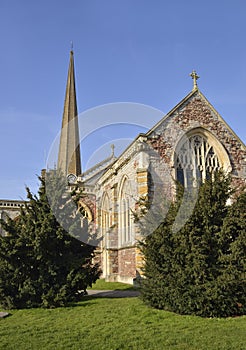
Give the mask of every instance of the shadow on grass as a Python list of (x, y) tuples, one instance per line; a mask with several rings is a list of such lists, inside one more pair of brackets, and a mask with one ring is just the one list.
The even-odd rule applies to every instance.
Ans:
[(140, 290), (140, 286), (132, 285), (119, 282), (106, 282), (105, 279), (98, 279), (92, 286), (87, 288), (87, 291), (92, 290), (99, 290), (101, 291), (105, 290), (110, 291), (108, 290), (117, 291), (125, 290), (128, 291), (138, 291)]
[(87, 295), (82, 297), (80, 297), (82, 298), (77, 301), (75, 301), (71, 302), (64, 306), (64, 308), (71, 308), (76, 307), (80, 306), (78, 307), (83, 307), (94, 306), (96, 303), (92, 301), (93, 299), (93, 297)]

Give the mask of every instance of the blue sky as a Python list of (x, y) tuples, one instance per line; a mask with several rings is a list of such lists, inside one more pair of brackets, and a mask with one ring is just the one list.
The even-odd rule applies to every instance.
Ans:
[[(245, 117), (246, 103), (246, 2), (242, 0), (209, 0), (205, 1), (161, 0), (86, 0), (50, 0), (36, 1), (0, 0), (0, 38), (1, 42), (0, 61), (0, 147), (1, 151), (0, 198), (18, 199), (25, 198), (25, 184), (36, 192), (38, 180), (36, 176), (45, 165), (45, 159), (53, 141), (60, 129), (62, 115), (71, 39), (74, 44), (78, 104), (80, 112), (108, 103), (129, 102), (144, 104), (167, 113), (172, 108), (192, 89), (192, 82), (189, 74), (194, 68), (200, 76), (198, 83), (200, 89), (226, 121), (245, 143), (246, 129)], [(92, 151), (88, 145), (84, 150), (84, 159), (89, 158)]]

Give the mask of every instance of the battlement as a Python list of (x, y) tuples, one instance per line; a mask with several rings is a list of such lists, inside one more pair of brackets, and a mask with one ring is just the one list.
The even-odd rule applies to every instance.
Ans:
[[(20, 213), (21, 209), (27, 202), (28, 201), (14, 200), (10, 200), (0, 199), (0, 219), (6, 220), (8, 216), (9, 217), (12, 219), (14, 219), (18, 217)], [(6, 233), (1, 225), (0, 226), (0, 235), (4, 236), (7, 234)]]
[(3, 209), (17, 209), (25, 205), (26, 203), (26, 201), (16, 200), (10, 200), (0, 199), (0, 210)]

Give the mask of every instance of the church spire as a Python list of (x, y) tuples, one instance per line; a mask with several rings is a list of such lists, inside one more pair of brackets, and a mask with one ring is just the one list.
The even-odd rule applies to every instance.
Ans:
[(64, 175), (73, 174), (77, 176), (81, 174), (80, 142), (79, 135), (78, 118), (77, 107), (76, 94), (75, 79), (74, 64), (73, 49), (70, 52), (70, 59), (67, 82), (62, 123), (62, 128), (60, 138), (59, 152), (58, 159), (58, 168), (61, 169)]

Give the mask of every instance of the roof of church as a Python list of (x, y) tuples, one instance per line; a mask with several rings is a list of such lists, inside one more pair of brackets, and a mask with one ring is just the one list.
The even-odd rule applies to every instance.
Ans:
[(91, 185), (95, 184), (98, 178), (114, 163), (117, 158), (114, 153), (114, 148), (112, 145), (112, 152), (110, 156), (98, 163), (93, 166), (83, 173), (81, 175), (79, 178), (80, 181), (85, 182), (86, 182), (87, 185)]
[(60, 143), (58, 159), (58, 166), (66, 175), (71, 174), (80, 175), (81, 173), (80, 143), (79, 135), (78, 118), (77, 106), (76, 93), (75, 80), (74, 61), (74, 57), (72, 49), (70, 52), (70, 58), (65, 96), (64, 107), (62, 122), (62, 128), (60, 138)]

